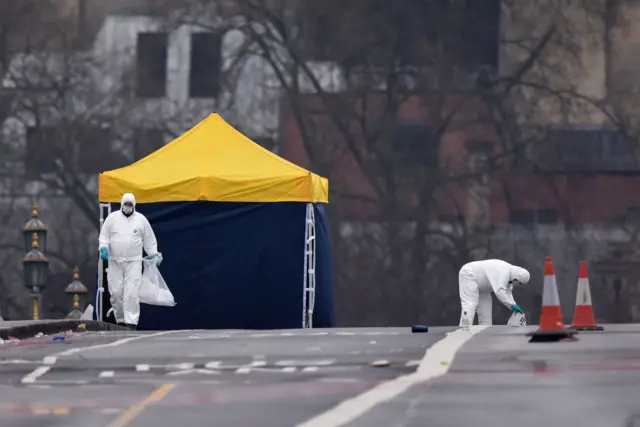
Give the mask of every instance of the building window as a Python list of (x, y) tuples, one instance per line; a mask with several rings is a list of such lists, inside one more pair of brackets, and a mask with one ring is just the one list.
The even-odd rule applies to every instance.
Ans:
[(155, 98), (166, 96), (167, 73), (167, 63), (168, 33), (138, 33), (137, 50), (137, 64), (136, 85), (138, 97), (145, 98)]
[(640, 165), (637, 160), (635, 152), (635, 146), (636, 142), (619, 132), (609, 130), (571, 129), (551, 130), (547, 141), (537, 147), (536, 158), (537, 165), (541, 170), (553, 172), (568, 173), (640, 173)]
[(135, 133), (133, 148), (134, 146), (134, 160), (137, 161), (145, 157), (154, 152), (163, 146), (164, 146), (164, 133), (162, 130), (152, 129), (138, 129)]
[(213, 98), (217, 97), (220, 91), (221, 57), (221, 35), (217, 33), (191, 33), (191, 40), (190, 74), (189, 89), (190, 97), (197, 98)]
[(522, 210), (512, 210), (510, 213), (510, 221), (512, 224), (525, 225), (547, 225), (556, 224), (558, 220), (558, 216), (556, 211), (551, 209), (526, 209)]
[(431, 128), (422, 122), (418, 121), (404, 121), (397, 124), (394, 130), (392, 143), (394, 151), (402, 163), (411, 164), (417, 164), (421, 166), (434, 167), (438, 165), (438, 141)]
[(119, 168), (127, 164), (125, 157), (116, 153), (111, 148), (111, 143), (114, 138), (109, 129), (105, 129), (97, 126), (88, 126), (79, 130), (77, 137), (78, 155), (78, 171), (82, 173), (98, 173)]
[(58, 148), (62, 146), (61, 134), (57, 128), (45, 126), (27, 127), (26, 137), (25, 168), (26, 178), (32, 180), (40, 179), (42, 175), (56, 172), (56, 159), (60, 156), (61, 152)]

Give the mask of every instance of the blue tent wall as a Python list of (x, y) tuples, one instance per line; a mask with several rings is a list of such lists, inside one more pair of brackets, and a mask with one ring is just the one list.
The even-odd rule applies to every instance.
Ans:
[[(136, 209), (147, 216), (157, 237), (159, 249), (164, 258), (161, 271), (177, 302), (175, 307), (157, 307), (142, 304), (139, 329), (257, 329), (300, 328), (302, 320), (302, 301), (304, 242), (306, 203), (233, 203), (211, 202), (176, 202), (165, 203), (139, 204)], [(313, 322), (313, 327), (333, 327), (335, 322), (333, 307), (333, 276), (330, 235), (324, 206), (317, 204), (314, 208), (316, 219), (316, 299)]]

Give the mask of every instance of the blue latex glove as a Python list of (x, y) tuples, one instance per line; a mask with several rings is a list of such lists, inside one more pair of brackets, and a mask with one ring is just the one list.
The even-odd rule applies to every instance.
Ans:
[(100, 251), (100, 255), (103, 261), (107, 261), (109, 257), (108, 254), (108, 252), (106, 248), (101, 248)]
[(512, 311), (524, 314), (524, 312), (518, 305), (514, 304), (510, 306)]

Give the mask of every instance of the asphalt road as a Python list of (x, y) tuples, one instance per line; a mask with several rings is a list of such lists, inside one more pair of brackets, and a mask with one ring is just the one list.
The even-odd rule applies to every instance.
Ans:
[[(52, 341), (51, 336), (0, 346), (0, 427), (80, 426), (84, 427), (205, 426), (387, 427), (455, 427), (471, 425), (532, 427), (546, 426), (640, 427), (640, 325), (605, 325), (605, 332), (581, 332), (575, 341), (530, 344), (524, 334), (533, 328), (494, 327), (486, 329), (476, 328), (469, 332), (450, 328), (435, 328), (426, 334), (411, 334), (408, 328), (311, 330), (255, 332), (235, 331), (182, 331), (158, 333), (86, 333), (69, 336), (63, 341)], [(376, 361), (387, 361), (389, 366), (371, 366)]]
[[(5, 427), (80, 426), (84, 427), (167, 426), (294, 426), (334, 407), (338, 404), (399, 376), (414, 373), (428, 347), (440, 340), (454, 328), (435, 328), (425, 334), (412, 334), (408, 328), (297, 330), (287, 331), (180, 331), (157, 333), (130, 332), (82, 333), (69, 336), (63, 341), (53, 341), (50, 336), (2, 345), (0, 349), (0, 426)], [(382, 361), (388, 362), (388, 366), (371, 366)]]
[[(498, 427), (582, 426), (597, 427), (640, 427), (640, 325), (605, 325), (605, 332), (582, 332), (576, 335), (577, 340), (553, 343), (529, 343), (521, 328), (494, 327), (472, 337), (457, 353), (455, 361), (446, 375), (426, 383), (417, 384), (397, 397), (380, 405), (347, 425), (351, 427), (385, 427), (392, 426), (415, 427), (456, 427), (472, 425)], [(528, 327), (525, 332), (534, 328)]]

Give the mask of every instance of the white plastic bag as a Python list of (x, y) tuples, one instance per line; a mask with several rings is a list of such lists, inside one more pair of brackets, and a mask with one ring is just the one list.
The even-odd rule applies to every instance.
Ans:
[(526, 326), (526, 316), (522, 313), (514, 312), (507, 322), (507, 326), (517, 327)]
[(93, 313), (94, 307), (90, 304), (89, 304), (82, 315), (81, 314), (80, 320), (92, 320), (93, 318)]
[[(162, 276), (156, 264), (157, 257), (145, 257), (143, 260), (144, 270), (142, 276), (142, 280), (139, 293), (139, 301), (146, 304), (160, 306), (175, 306), (176, 303), (172, 294)], [(159, 253), (157, 256), (162, 257)]]

